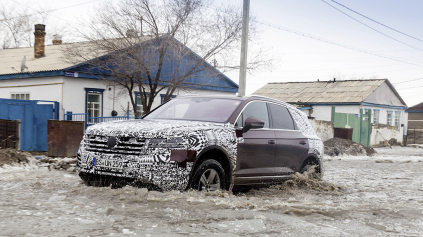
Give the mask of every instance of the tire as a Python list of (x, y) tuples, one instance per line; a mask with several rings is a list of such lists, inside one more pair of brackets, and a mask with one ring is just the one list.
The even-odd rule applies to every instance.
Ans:
[(201, 163), (199, 167), (195, 171), (191, 184), (191, 188), (195, 190), (202, 191), (207, 191), (205, 192), (220, 190), (226, 190), (226, 178), (224, 170), (220, 164), (220, 163), (213, 159), (209, 159)]

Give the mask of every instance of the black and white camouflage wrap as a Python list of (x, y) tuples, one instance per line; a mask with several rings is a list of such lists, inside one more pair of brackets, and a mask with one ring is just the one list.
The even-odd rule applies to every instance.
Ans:
[[(238, 139), (235, 134), (234, 125), (228, 124), (204, 122), (169, 120), (129, 120), (127, 121), (121, 121), (97, 124), (87, 128), (85, 135), (78, 152), (78, 171), (88, 173), (109, 175), (132, 178), (140, 180), (144, 180), (155, 185), (163, 190), (184, 190), (188, 187), (189, 177), (194, 164), (191, 162), (187, 162), (186, 167), (179, 167), (177, 162), (170, 160), (171, 150), (194, 150), (199, 155), (204, 148), (214, 145), (221, 147), (228, 156), (233, 172), (235, 168)], [(108, 154), (108, 148), (94, 150), (90, 148), (93, 142), (105, 144), (109, 137), (116, 137), (119, 145), (124, 140), (131, 140), (134, 145), (141, 146), (139, 154)], [(110, 169), (94, 166), (93, 162), (94, 158), (98, 159), (123, 160), (123, 165), (122, 169)], [(153, 147), (152, 141), (163, 140), (163, 145), (171, 138), (180, 138), (177, 144), (173, 143), (171, 147), (158, 147), (155, 143)], [(131, 141), (127, 141), (126, 145), (131, 145)]]

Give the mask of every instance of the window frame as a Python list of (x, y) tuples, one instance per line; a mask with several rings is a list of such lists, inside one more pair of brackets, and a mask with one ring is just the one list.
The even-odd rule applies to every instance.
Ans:
[(92, 88), (85, 88), (86, 93), (85, 98), (85, 113), (89, 114), (88, 113), (88, 95), (91, 94), (95, 94), (100, 95), (100, 116), (98, 117), (103, 117), (103, 93), (105, 90), (106, 89)]
[[(392, 126), (392, 123), (393, 111), (387, 111), (387, 123), (385, 124)], [(390, 121), (388, 121), (389, 119), (389, 115), (391, 115)]]
[[(373, 123), (378, 124), (379, 124), (380, 114), (380, 110), (374, 109), (373, 110)], [(377, 112), (377, 117), (376, 114), (376, 110)], [(377, 118), (377, 121), (374, 119)]]
[(394, 126), (395, 126), (399, 127), (400, 125), (400, 121), (401, 111), (395, 111)]
[[(256, 102), (260, 102), (265, 103), (267, 110), (269, 121), (269, 126), (268, 128), (264, 128), (264, 127), (260, 129), (272, 129), (270, 128), (271, 122), (272, 122), (269, 108), (268, 103), (267, 101), (256, 100), (252, 100), (245, 104), (241, 111), (239, 113), (234, 122), (234, 126), (237, 122), (239, 118), (243, 113), (245, 109), (250, 104)], [(243, 126), (241, 127), (237, 126), (239, 127), (235, 127), (236, 128), (242, 128)]]

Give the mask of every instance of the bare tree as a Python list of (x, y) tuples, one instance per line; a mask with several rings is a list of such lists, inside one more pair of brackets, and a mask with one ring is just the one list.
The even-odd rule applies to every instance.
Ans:
[[(86, 30), (80, 30), (80, 35), (85, 42), (71, 45), (66, 49), (66, 55), (70, 56), (67, 60), (76, 63), (84, 62), (92, 73), (98, 75), (98, 71), (106, 72), (107, 76), (101, 76), (107, 82), (116, 83), (127, 91), (135, 114), (140, 114), (136, 107), (136, 97), (133, 91), (139, 91), (144, 114), (149, 112), (152, 108), (155, 97), (161, 93), (165, 94), (165, 100), (170, 99), (175, 90), (194, 86), (191, 79), (196, 78), (196, 85), (207, 84), (211, 78), (219, 76), (220, 72), (206, 62), (213, 60), (215, 66), (224, 70), (236, 69), (235, 63), (227, 58), (236, 58), (235, 62), (239, 60), (238, 52), (241, 33), (242, 18), (240, 7), (230, 6), (213, 6), (211, 1), (205, 0), (164, 0), (160, 1), (140, 0), (121, 0), (117, 5), (110, 1), (103, 4), (97, 11)], [(268, 64), (266, 60), (262, 60), (260, 65), (260, 55), (254, 55), (249, 66), (251, 70)]]
[(10, 48), (29, 47), (33, 46), (34, 41), (33, 36), (34, 25), (38, 23), (45, 23), (49, 15), (49, 11), (44, 8), (40, 6), (36, 6), (30, 7), (26, 5), (21, 3), (17, 4), (10, 3), (7, 5), (1, 2), (0, 7), (0, 48)]

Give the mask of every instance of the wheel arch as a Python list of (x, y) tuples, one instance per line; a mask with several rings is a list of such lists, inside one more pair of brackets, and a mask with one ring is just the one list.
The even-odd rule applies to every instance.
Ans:
[[(189, 178), (189, 184), (190, 184), (191, 184), (193, 176), (196, 170), (200, 165), (202, 162), (208, 159), (213, 159), (220, 163), (220, 164), (224, 170), (225, 174), (226, 182), (226, 187), (230, 189), (230, 184), (233, 183), (233, 177), (232, 172), (234, 167), (233, 166), (232, 162), (231, 162), (228, 154), (225, 150), (225, 149), (219, 146), (214, 145), (208, 147), (204, 149), (198, 154), (196, 159), (194, 162)], [(190, 185), (188, 187), (189, 189)]]
[(318, 166), (316, 170), (317, 173), (322, 173), (322, 168), (321, 159), (314, 154), (308, 154), (305, 159), (301, 162), (301, 164), (298, 168), (298, 173), (304, 166), (309, 165), (313, 165), (317, 164)]

